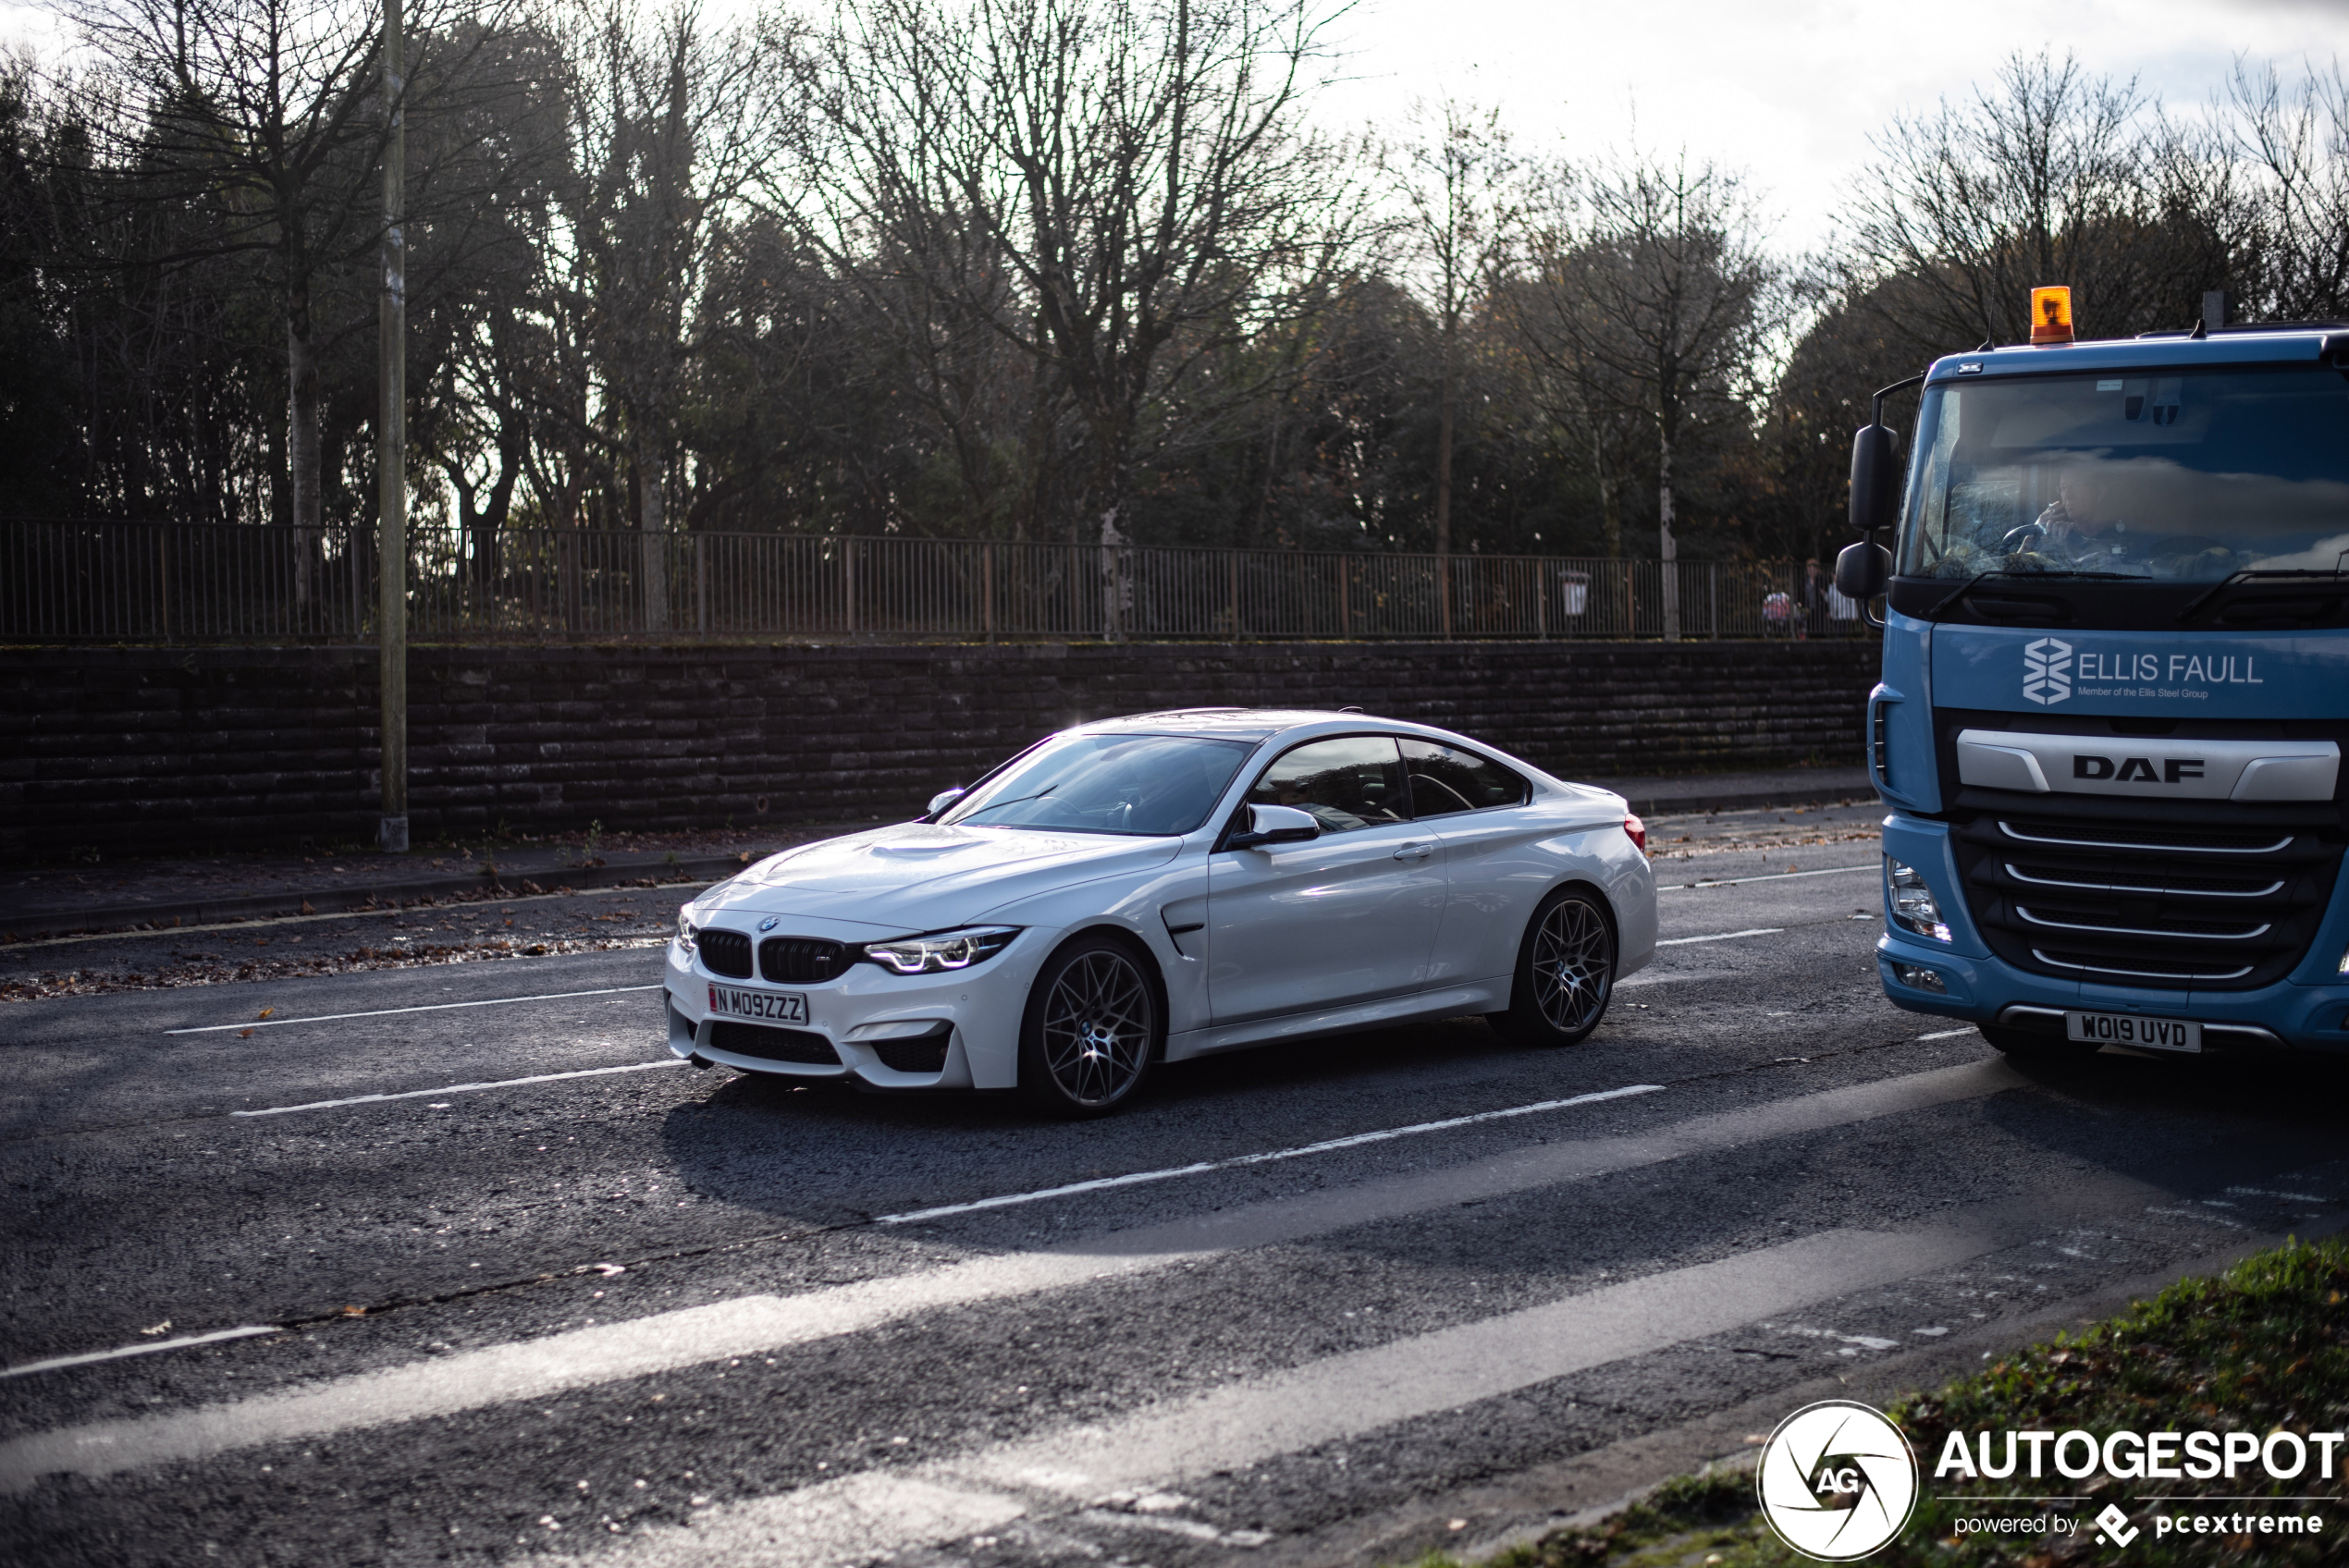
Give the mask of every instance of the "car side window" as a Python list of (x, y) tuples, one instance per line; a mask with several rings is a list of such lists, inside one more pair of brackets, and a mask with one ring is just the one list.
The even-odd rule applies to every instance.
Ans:
[(1408, 772), (1411, 814), (1417, 819), (1500, 806), (1520, 804), (1531, 797), (1526, 780), (1500, 765), (1464, 750), (1412, 739), (1403, 739), (1399, 744)]
[(1395, 741), (1387, 737), (1352, 736), (1311, 742), (1291, 749), (1268, 766), (1247, 795), (1250, 804), (1283, 805), (1306, 811), (1319, 821), (1324, 833), (1339, 833), (1410, 819), (1405, 774)]

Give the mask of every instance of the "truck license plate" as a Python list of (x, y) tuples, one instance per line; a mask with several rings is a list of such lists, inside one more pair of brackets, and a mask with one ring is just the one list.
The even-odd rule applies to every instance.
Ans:
[(2067, 1036), (2074, 1041), (2118, 1045), (2138, 1048), (2198, 1054), (2202, 1050), (2200, 1023), (2191, 1021), (2101, 1012), (2070, 1011), (2066, 1013)]
[(756, 991), (711, 984), (708, 988), (710, 1014), (716, 1018), (750, 1020), (770, 1023), (805, 1025), (808, 1020), (806, 996), (798, 993)]

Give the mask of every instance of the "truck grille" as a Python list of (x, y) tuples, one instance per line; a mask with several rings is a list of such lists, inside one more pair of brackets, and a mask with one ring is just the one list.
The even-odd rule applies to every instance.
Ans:
[(697, 943), (705, 965), (712, 974), (731, 978), (746, 979), (751, 977), (752, 941), (747, 934), (736, 931), (706, 929), (697, 935)]
[(2092, 983), (2171, 988), (2247, 989), (2279, 981), (2302, 961), (2329, 901), (2343, 851), (2338, 834), (2306, 826), (2193, 826), (2119, 820), (2087, 802), (2063, 815), (2036, 802), (2029, 812), (1986, 811), (1957, 826), (1953, 838), (1969, 905), (1986, 942), (2001, 959), (2027, 971)]

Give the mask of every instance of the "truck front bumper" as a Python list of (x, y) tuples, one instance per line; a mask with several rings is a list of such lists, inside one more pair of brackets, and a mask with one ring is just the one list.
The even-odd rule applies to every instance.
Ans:
[(2205, 1023), (2207, 1049), (2291, 1049), (2349, 1054), (2349, 986), (2304, 986), (2286, 981), (2249, 991), (2155, 992), (2077, 983), (2028, 974), (1998, 961), (1962, 956), (1938, 944), (1887, 933), (1876, 944), (1879, 973), (1887, 998), (1907, 1011), (2042, 1032), (2061, 1032), (2061, 1013), (2076, 1010), (2189, 1019)]

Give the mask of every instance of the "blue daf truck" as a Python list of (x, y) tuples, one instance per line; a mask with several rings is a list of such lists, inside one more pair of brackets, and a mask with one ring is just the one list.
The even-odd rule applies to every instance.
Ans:
[[(2349, 733), (2349, 324), (2229, 325), (2215, 296), (2194, 330), (2114, 341), (2073, 341), (2068, 290), (2035, 291), (2033, 343), (1950, 356), (1876, 396), (1876, 417), (1854, 439), (1851, 521), (1865, 537), (1838, 558), (1838, 587), (1863, 602), (1884, 595), (1882, 672), (1864, 716), (1871, 771), (1890, 811), (1883, 829), (1885, 932), (1876, 948), (1885, 994), (1902, 1009), (1973, 1021), (1994, 1047), (2011, 1055), (2083, 1055), (2107, 1044), (2172, 1052), (2349, 1049), (2349, 896), (2340, 873), (2349, 829), (2340, 754)], [(1921, 410), (1905, 460), (1881, 415), (1885, 396), (1922, 382)]]

